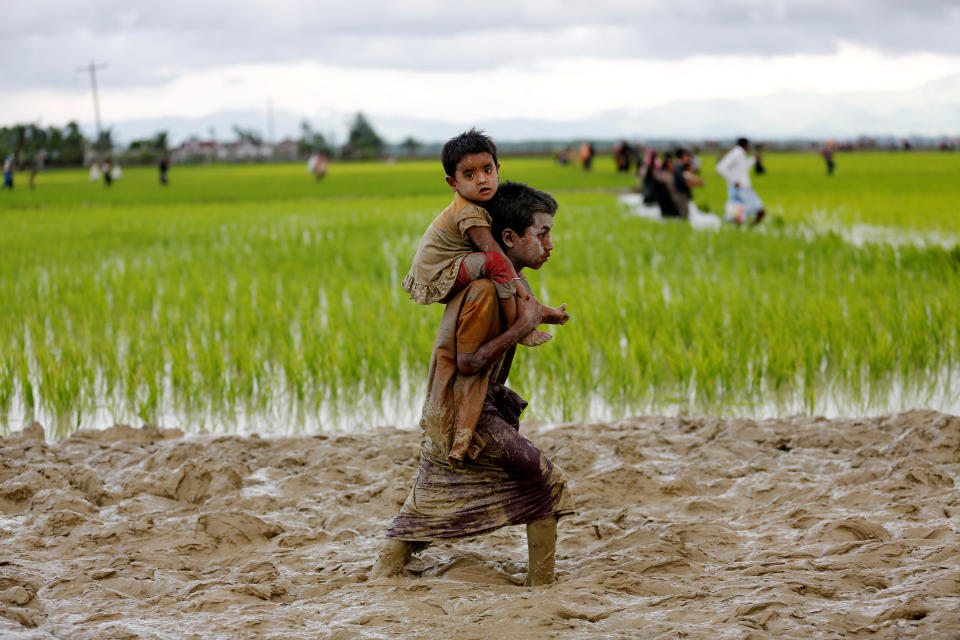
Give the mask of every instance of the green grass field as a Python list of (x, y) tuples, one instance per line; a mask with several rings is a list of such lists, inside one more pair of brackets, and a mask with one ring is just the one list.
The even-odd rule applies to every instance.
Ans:
[[(231, 430), (237, 415), (255, 423), (259, 415), (288, 430), (393, 421), (417, 412), (440, 308), (415, 305), (399, 288), (422, 230), (450, 198), (437, 161), (333, 165), (326, 180), (316, 185), (301, 165), (172, 167), (170, 187), (158, 186), (155, 168), (129, 169), (109, 190), (79, 171), (44, 172), (31, 193), (21, 175), (15, 192), (0, 192), (0, 424), (9, 429), (35, 417), (63, 432), (104, 421), (170, 420)], [(745, 414), (794, 411), (857, 413), (922, 405), (949, 410), (955, 397), (960, 349), (960, 250), (960, 154), (840, 154), (837, 176), (825, 177), (821, 158), (812, 154), (768, 155), (768, 173), (754, 182), (774, 218), (756, 233), (727, 228), (713, 233), (636, 218), (618, 205), (615, 192), (633, 186), (632, 177), (614, 174), (611, 159), (600, 157), (592, 174), (555, 166), (549, 159), (502, 159), (502, 175), (552, 192), (560, 203), (552, 261), (529, 278), (540, 298), (551, 305), (567, 302), (573, 318), (548, 345), (521, 353), (510, 384), (531, 400), (530, 416), (552, 420), (607, 418), (638, 412)], [(713, 211), (721, 210), (726, 191), (705, 157), (706, 186), (695, 199)], [(880, 229), (892, 242), (851, 244), (840, 231), (866, 225)], [(895, 242), (914, 234), (938, 238), (936, 243)]]

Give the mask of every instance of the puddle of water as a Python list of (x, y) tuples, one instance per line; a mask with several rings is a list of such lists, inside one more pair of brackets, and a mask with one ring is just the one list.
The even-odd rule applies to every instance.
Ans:
[[(530, 394), (530, 407), (524, 417), (546, 426), (572, 422), (612, 422), (634, 415), (659, 415), (669, 417), (684, 415), (710, 415), (759, 419), (797, 415), (815, 414), (828, 418), (869, 417), (916, 409), (927, 409), (960, 416), (960, 372), (943, 369), (924, 390), (897, 381), (871, 392), (867, 389), (861, 398), (853, 398), (850, 393), (831, 389), (821, 390), (817, 395), (814, 410), (805, 405), (802, 392), (785, 395), (776, 401), (752, 402), (734, 401), (706, 410), (699, 409), (695, 386), (676, 397), (661, 396), (638, 403), (610, 403), (599, 393), (576, 401), (579, 405), (566, 413), (546, 393), (534, 392)], [(234, 435), (288, 436), (298, 434), (353, 432), (388, 426), (413, 430), (418, 426), (425, 383), (411, 393), (385, 392), (377, 397), (358, 394), (349, 407), (335, 407), (327, 403), (317, 411), (309, 411), (290, 403), (281, 402), (265, 411), (203, 412), (187, 412), (167, 405), (154, 422), (164, 428), (177, 428), (189, 433), (205, 430), (210, 432)], [(103, 429), (119, 423), (141, 426), (144, 422), (132, 413), (124, 415), (100, 407), (82, 417), (82, 429)], [(22, 405), (15, 405), (9, 415), (6, 426), (8, 432), (20, 430), (35, 419), (45, 426), (49, 438), (56, 438), (56, 419), (40, 410), (29, 417)]]
[[(960, 246), (960, 235), (938, 231), (924, 231), (904, 228), (863, 224), (848, 224), (840, 223), (838, 212), (819, 209), (812, 209), (807, 221), (789, 225), (782, 229), (773, 230), (769, 225), (760, 224), (753, 231), (757, 233), (782, 233), (802, 237), (809, 242), (822, 235), (835, 234), (848, 243), (858, 247), (868, 244), (887, 244), (893, 246), (937, 246), (948, 249)], [(641, 218), (675, 223), (676, 219), (663, 219), (657, 206), (644, 205), (639, 194), (629, 193), (618, 196), (619, 203), (633, 215)], [(717, 230), (721, 228), (720, 218), (714, 215), (700, 212), (691, 202), (691, 227), (703, 230)]]

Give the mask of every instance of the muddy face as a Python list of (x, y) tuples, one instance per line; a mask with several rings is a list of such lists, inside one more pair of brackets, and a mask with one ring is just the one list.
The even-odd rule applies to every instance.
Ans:
[(547, 261), (554, 246), (550, 233), (552, 228), (553, 216), (546, 213), (535, 213), (534, 218), (534, 223), (526, 229), (522, 236), (518, 236), (511, 248), (510, 257), (518, 267), (523, 268), (539, 269)]
[(486, 202), (494, 196), (499, 186), (498, 165), (496, 161), (490, 153), (484, 152), (464, 156), (457, 165), (454, 176), (447, 176), (446, 180), (452, 189), (468, 200), (479, 202)]

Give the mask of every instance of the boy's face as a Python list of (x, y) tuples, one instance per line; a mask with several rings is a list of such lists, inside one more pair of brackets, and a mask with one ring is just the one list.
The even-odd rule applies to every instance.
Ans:
[(489, 152), (465, 155), (457, 165), (454, 176), (446, 176), (446, 180), (451, 189), (470, 201), (485, 202), (491, 199), (496, 193), (499, 183), (498, 173), (499, 165)]
[(550, 254), (554, 247), (550, 233), (553, 225), (553, 215), (537, 212), (534, 216), (533, 224), (525, 229), (524, 233), (520, 235), (509, 229), (504, 231), (504, 241), (507, 256), (518, 269), (529, 268), (536, 270), (540, 269), (549, 258)]

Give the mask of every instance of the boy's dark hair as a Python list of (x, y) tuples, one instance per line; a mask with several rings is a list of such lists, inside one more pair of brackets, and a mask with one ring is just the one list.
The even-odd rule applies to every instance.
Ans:
[(745, 137), (741, 137), (736, 140), (736, 145), (741, 147), (745, 147), (749, 144), (749, 140)]
[(471, 129), (447, 141), (443, 146), (441, 152), (441, 160), (446, 176), (454, 177), (457, 165), (465, 155), (487, 152), (491, 154), (495, 163), (498, 163), (497, 148), (493, 140), (482, 131), (475, 128)]
[(500, 183), (498, 190), (494, 197), (483, 205), (492, 217), (492, 234), (497, 241), (502, 244), (502, 234), (505, 229), (511, 229), (521, 235), (534, 223), (534, 217), (536, 213), (544, 213), (554, 216), (558, 208), (556, 200), (549, 194), (518, 182), (505, 181)]

